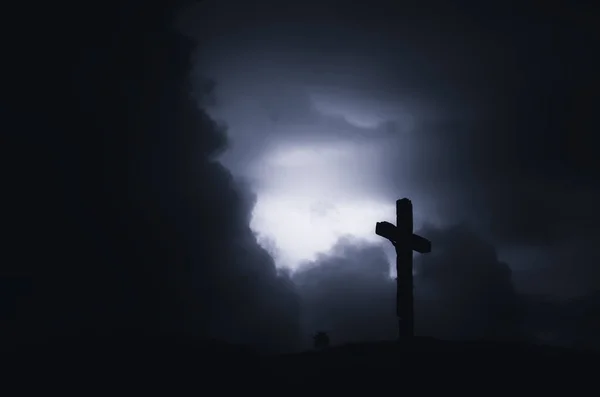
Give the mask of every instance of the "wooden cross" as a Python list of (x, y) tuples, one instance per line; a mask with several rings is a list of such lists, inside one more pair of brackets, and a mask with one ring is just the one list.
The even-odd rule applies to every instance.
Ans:
[(413, 282), (413, 250), (422, 253), (427, 253), (431, 252), (431, 241), (413, 233), (413, 210), (411, 201), (407, 198), (396, 200), (396, 226), (388, 222), (380, 222), (376, 223), (376, 234), (390, 240), (395, 247), (397, 256), (396, 262), (397, 278), (397, 286), (396, 309), (399, 325), (399, 338), (411, 338), (414, 334), (414, 313)]

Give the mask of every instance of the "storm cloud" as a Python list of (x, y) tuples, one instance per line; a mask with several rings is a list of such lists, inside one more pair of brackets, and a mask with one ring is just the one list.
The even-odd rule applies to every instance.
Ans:
[[(564, 260), (578, 263), (578, 276), (569, 276), (573, 285), (567, 293), (558, 276), (545, 292), (573, 296), (594, 291), (600, 282), (587, 276), (596, 266), (590, 242), (598, 240), (598, 211), (593, 207), (600, 197), (596, 181), (598, 166), (591, 139), (598, 123), (591, 111), (597, 102), (597, 60), (591, 56), (593, 15), (583, 4), (559, 9), (522, 6), (515, 9), (497, 2), (477, 6), (468, 2), (444, 3), (385, 2), (344, 4), (329, 0), (315, 5), (300, 4), (282, 5), (264, 1), (235, 13), (228, 12), (232, 4), (208, 2), (187, 12), (181, 22), (191, 36), (200, 37), (204, 44), (195, 68), (215, 78), (221, 86), (216, 90), (221, 102), (211, 113), (229, 124), (233, 145), (222, 161), (237, 174), (249, 174), (256, 182), (259, 203), (262, 186), (269, 178), (250, 166), (282, 145), (307, 143), (318, 146), (325, 142), (351, 142), (372, 148), (369, 166), (351, 170), (353, 188), (346, 188), (349, 197), (362, 195), (391, 203), (400, 196), (408, 196), (419, 203), (421, 223), (427, 221), (446, 226), (466, 222), (495, 243), (503, 259), (511, 252), (529, 250), (532, 255), (557, 253), (565, 243), (573, 247)], [(520, 289), (535, 291), (526, 257), (509, 257)], [(538, 262), (536, 272), (555, 272), (550, 264)]]
[[(5, 274), (24, 274), (28, 285), (10, 283), (4, 290), (21, 314), (6, 310), (14, 334), (26, 339), (89, 335), (182, 335), (198, 338), (217, 338), (271, 352), (306, 347), (313, 332), (328, 331), (334, 343), (395, 338), (394, 281), (390, 276), (390, 249), (373, 234), (374, 222), (393, 216), (393, 202), (404, 195), (414, 200), (417, 229), (433, 242), (433, 253), (415, 258), (416, 327), (419, 334), (445, 338), (520, 339), (524, 334), (587, 346), (597, 325), (598, 256), (593, 251), (599, 237), (595, 205), (600, 197), (593, 131), (597, 131), (597, 61), (591, 57), (593, 18), (586, 8), (513, 10), (501, 5), (473, 7), (395, 2), (290, 4), (207, 1), (178, 11), (177, 29), (161, 5), (99, 6), (76, 19), (63, 17), (52, 21), (78, 33), (77, 40), (50, 30), (54, 52), (44, 70), (53, 77), (36, 80), (40, 118), (31, 118), (32, 108), (21, 113), (29, 131), (44, 131), (28, 149), (28, 158), (42, 159), (43, 167), (14, 162), (31, 183), (20, 183), (14, 208), (27, 208), (15, 216), (13, 233), (25, 236)], [(39, 53), (23, 61), (38, 77)], [(567, 327), (549, 320), (556, 314), (572, 316)]]
[[(514, 289), (509, 266), (499, 260), (494, 246), (463, 225), (440, 229), (430, 227), (419, 232), (436, 242), (434, 253), (417, 257), (415, 263), (415, 328), (416, 334), (446, 339), (474, 339), (519, 340), (524, 338), (523, 325), (523, 302)], [(389, 277), (387, 256), (380, 247), (348, 239), (339, 242), (332, 252), (300, 268), (293, 276), (303, 303), (303, 322), (306, 332), (328, 331), (333, 342), (337, 344), (373, 340), (391, 340), (397, 337), (397, 321), (395, 317), (395, 281)]]
[[(29, 249), (21, 251), (22, 265), (14, 263), (28, 283), (25, 294), (5, 272), (3, 280), (14, 288), (4, 288), (10, 303), (20, 308), (17, 317), (12, 310), (2, 310), (4, 330), (10, 329), (10, 337), (30, 341), (74, 340), (81, 337), (130, 337), (136, 340), (162, 335), (197, 340), (210, 337), (251, 346), (264, 351), (287, 350), (296, 343), (299, 304), (289, 278), (278, 272), (270, 255), (258, 245), (248, 222), (255, 197), (215, 159), (228, 147), (226, 131), (200, 108), (211, 85), (191, 77), (191, 59), (195, 43), (177, 32), (166, 9), (141, 7), (128, 3), (114, 9), (107, 5), (86, 23), (70, 20), (70, 25), (80, 33), (77, 40), (58, 40), (55, 51), (64, 55), (53, 67), (54, 81), (65, 95), (54, 99), (37, 120), (39, 131), (55, 131), (45, 150), (60, 155), (36, 169), (36, 188), (48, 191), (35, 206), (30, 207), (20, 222), (31, 221), (38, 225), (28, 236)], [(119, 40), (113, 41), (115, 29), (122, 29)], [(120, 15), (128, 22), (124, 28), (120, 23)], [(3, 345), (14, 339), (2, 339)]]
[[(514, 7), (498, 2), (477, 5), (466, 2), (378, 2), (343, 4), (331, 0), (313, 5), (292, 3), (284, 6), (265, 1), (231, 11), (233, 3), (207, 2), (186, 12), (181, 19), (184, 30), (204, 43), (196, 62), (196, 71), (214, 77), (218, 84), (216, 105), (210, 114), (228, 124), (233, 146), (221, 159), (233, 173), (248, 176), (257, 195), (254, 230), (267, 235), (272, 246), (289, 249), (305, 235), (321, 236), (317, 230), (333, 226), (315, 222), (287, 240), (276, 240), (286, 233), (280, 220), (315, 216), (315, 206), (351, 208), (369, 224), (374, 220), (349, 204), (354, 200), (383, 218), (393, 218), (393, 201), (406, 195), (414, 201), (417, 227), (429, 224), (435, 251), (415, 262), (421, 290), (422, 331), (442, 336), (515, 337), (519, 332), (522, 296), (548, 296), (562, 301), (591, 294), (600, 287), (594, 250), (599, 235), (597, 226), (598, 176), (591, 131), (597, 130), (597, 120), (592, 113), (599, 79), (594, 76), (598, 60), (591, 58), (593, 13), (583, 4), (559, 8)], [(348, 260), (330, 238), (332, 252), (321, 246), (321, 255), (306, 257), (314, 266), (299, 270), (296, 280), (318, 278), (320, 263), (329, 270), (326, 279), (347, 276), (341, 263)], [(280, 148), (310, 147), (315, 153), (294, 168), (268, 163), (274, 153), (291, 161), (292, 154)], [(326, 148), (356, 146), (356, 166), (344, 164)], [(447, 315), (462, 318), (481, 317), (470, 333)], [(287, 204), (291, 197), (315, 197), (305, 211)], [(267, 202), (282, 204), (273, 221), (264, 221), (269, 215)], [(368, 239), (372, 231), (355, 229), (357, 236)], [(311, 192), (323, 175), (327, 183)], [(383, 246), (389, 263), (392, 258), (389, 247)], [(383, 279), (380, 286), (383, 292), (391, 280)], [(456, 247), (449, 243), (456, 232)]]

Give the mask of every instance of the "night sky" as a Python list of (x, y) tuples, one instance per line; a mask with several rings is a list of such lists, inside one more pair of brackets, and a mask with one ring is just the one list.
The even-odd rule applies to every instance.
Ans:
[(7, 334), (35, 340), (77, 335), (184, 335), (191, 338), (213, 338), (271, 352), (309, 349), (315, 331), (328, 331), (333, 344), (396, 338), (394, 247), (374, 233), (375, 222), (395, 219), (395, 199), (409, 196), (415, 209), (415, 230), (432, 241), (433, 252), (415, 257), (416, 334), (446, 339), (513, 339), (600, 348), (600, 210), (599, 164), (596, 145), (598, 92), (597, 13), (585, 2), (554, 5), (538, 2), (516, 7), (506, 2), (387, 1), (251, 2), (218, 0), (167, 9), (161, 2), (90, 6), (71, 19), (54, 9), (55, 18), (37, 25), (54, 27), (32, 38), (32, 50), (22, 57), (38, 96), (21, 121), (30, 138), (27, 157), (42, 162), (15, 162), (16, 191), (13, 234), (22, 236), (2, 280)]

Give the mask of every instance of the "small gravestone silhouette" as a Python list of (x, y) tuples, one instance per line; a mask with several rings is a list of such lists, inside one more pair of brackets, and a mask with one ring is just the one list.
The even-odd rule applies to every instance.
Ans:
[(431, 242), (425, 238), (413, 233), (413, 209), (411, 201), (406, 198), (396, 200), (396, 225), (386, 222), (380, 222), (376, 223), (376, 234), (387, 239), (394, 245), (397, 256), (396, 260), (397, 282), (396, 310), (399, 323), (399, 339), (412, 338), (414, 334), (413, 281), (413, 250), (423, 254), (431, 252)]
[(330, 342), (328, 334), (325, 332), (319, 332), (314, 335), (313, 340), (314, 347), (317, 349), (324, 349), (328, 347)]

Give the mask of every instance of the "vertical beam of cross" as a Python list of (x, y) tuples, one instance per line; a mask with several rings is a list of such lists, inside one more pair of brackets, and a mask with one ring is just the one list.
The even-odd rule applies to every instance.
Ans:
[(396, 309), (399, 322), (399, 337), (403, 338), (412, 337), (414, 330), (413, 288), (413, 257), (411, 243), (411, 239), (413, 232), (413, 216), (412, 203), (408, 200), (397, 200), (396, 205), (396, 231), (397, 235), (395, 244), (396, 254), (397, 290)]
[(422, 253), (427, 253), (431, 251), (431, 241), (413, 233), (413, 210), (411, 200), (404, 198), (396, 201), (396, 227), (388, 222), (378, 222), (376, 225), (376, 234), (388, 239), (394, 245), (396, 252), (396, 270), (397, 274), (396, 311), (399, 327), (399, 338), (404, 339), (411, 338), (414, 334), (414, 296), (413, 292), (414, 288), (413, 281), (413, 250)]

